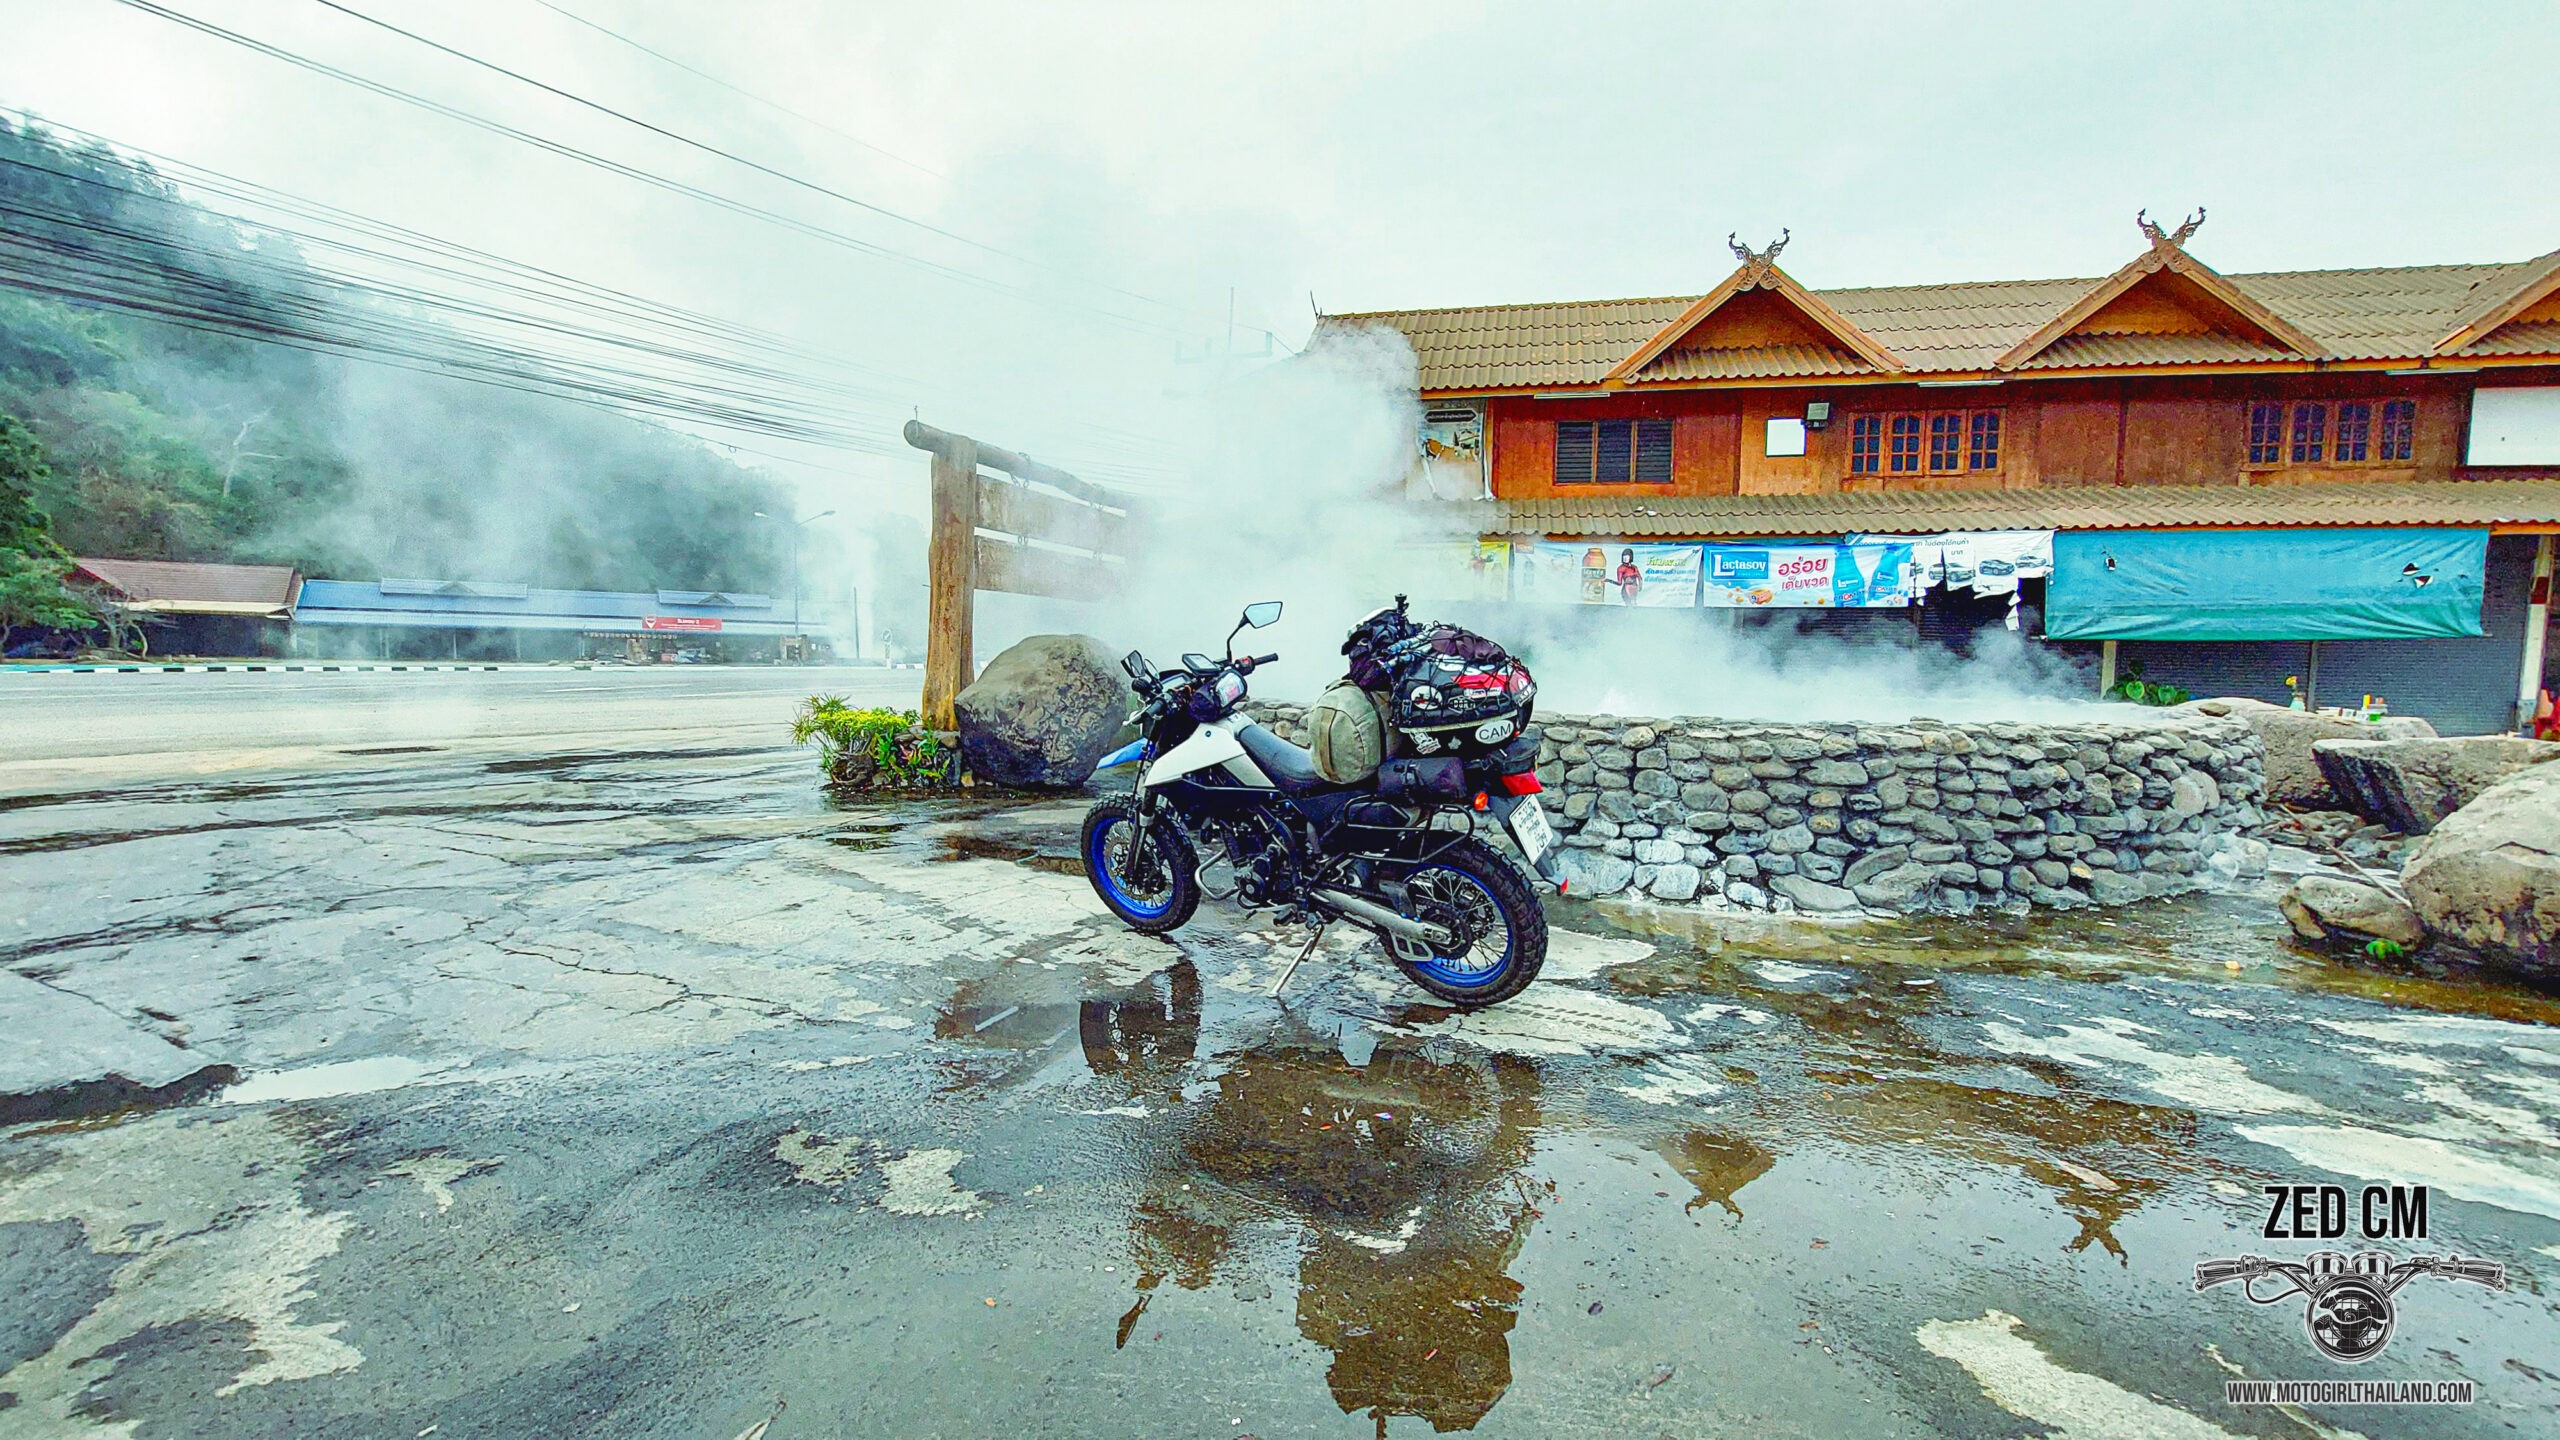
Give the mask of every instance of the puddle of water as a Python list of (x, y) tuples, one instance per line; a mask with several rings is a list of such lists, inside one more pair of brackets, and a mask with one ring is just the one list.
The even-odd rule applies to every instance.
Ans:
[(217, 1104), (250, 1104), (300, 1101), (385, 1091), (455, 1075), (467, 1062), (430, 1063), (402, 1056), (383, 1056), (263, 1073), (222, 1090), (215, 1098)]
[(1416, 1416), (1441, 1433), (1471, 1428), (1491, 1411), (1512, 1384), (1511, 1334), (1525, 1290), (1511, 1272), (1550, 1192), (1528, 1173), (1540, 1120), (1538, 1070), (1523, 1059), (1473, 1054), (1450, 1060), (1384, 1045), (1356, 1067), (1327, 1038), (1299, 1034), (1238, 1056), (1200, 1103), (1178, 1109), (1179, 1140), (1146, 1177), (1128, 1225), (1136, 1295), (1116, 1326), (1124, 1345), (1162, 1282), (1200, 1291), (1226, 1274), (1244, 1291), (1265, 1289), (1248, 1271), (1275, 1224), (1298, 1232), (1295, 1321), (1300, 1334), (1332, 1354), (1325, 1378), (1336, 1406), (1384, 1425), (1396, 1417)]
[(1603, 928), (1655, 939), (1661, 948), (1655, 959), (1610, 970), (1609, 983), (1632, 994), (1660, 995), (1731, 988), (1735, 962), (1745, 959), (1791, 967), (1822, 963), (1927, 974), (1950, 970), (2021, 976), (2059, 976), (2102, 983), (2137, 974), (2317, 993), (2431, 1011), (2560, 1026), (2560, 999), (2507, 976), (2461, 963), (2421, 959), (2389, 967), (2346, 960), (2300, 948), (2272, 905), (2251, 897), (2198, 895), (2105, 910), (1811, 922), (1799, 917), (1731, 916), (1690, 909), (1598, 903), (1580, 907)]
[(932, 859), (945, 862), (972, 859), (992, 859), (1022, 864), (1049, 873), (1083, 876), (1086, 870), (1077, 856), (1043, 852), (1033, 845), (980, 835), (958, 834), (942, 838)]

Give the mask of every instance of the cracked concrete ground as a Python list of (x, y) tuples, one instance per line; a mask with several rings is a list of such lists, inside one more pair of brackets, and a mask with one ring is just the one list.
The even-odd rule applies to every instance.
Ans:
[[(512, 675), (453, 691), (241, 687), (0, 694), (13, 737), (41, 722), (44, 754), (0, 756), (0, 973), (238, 1078), (206, 1095), (120, 1097), (127, 1109), (0, 1130), (0, 1435), (729, 1437), (772, 1415), (769, 1440), (806, 1436), (2474, 1435), (2551, 1433), (2559, 1416), (2560, 1004), (2479, 976), (2350, 971), (2292, 950), (2265, 895), (2207, 896), (2097, 916), (1836, 927), (1557, 905), (1549, 977), (1511, 1005), (1463, 1017), (1431, 1004), (1340, 931), (1275, 1002), (1266, 994), (1295, 937), (1214, 906), (1169, 942), (1110, 923), (1073, 867), (1076, 801), (829, 805), (809, 757), (778, 744), (791, 693), (711, 670), (579, 691), (580, 722)], [(2429, 1183), (2431, 1249), (2505, 1262), (2507, 1291), (2420, 1281), (2385, 1357), (2350, 1373), (2311, 1351), (2298, 1312), (2190, 1287), (2197, 1259), (2312, 1248), (2259, 1237), (2263, 1183)], [(2225, 1378), (2471, 1379), (2467, 1409), (2239, 1409), (2222, 1402)], [(130, 736), (223, 733), (292, 708), (295, 744), (153, 748)]]

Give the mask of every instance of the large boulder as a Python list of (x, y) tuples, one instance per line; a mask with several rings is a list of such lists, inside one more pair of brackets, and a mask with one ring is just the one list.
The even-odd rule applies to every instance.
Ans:
[(1608, 854), (1604, 851), (1580, 847), (1569, 847), (1558, 854), (1557, 861), (1566, 892), (1575, 898), (1598, 898), (1625, 890), (1633, 879), (1635, 867), (1629, 860)]
[(2320, 715), (2243, 697), (2220, 697), (2190, 702), (2176, 709), (2211, 716), (2230, 716), (2246, 722), (2263, 748), (2268, 803), (2307, 809), (2342, 809), (2346, 801), (2331, 787), (2312, 751), (2317, 741), (2337, 739), (2430, 738), (2436, 733), (2428, 722), (2418, 717), (2392, 717), (2376, 724)]
[(2313, 942), (2341, 942), (2360, 946), (2373, 939), (2387, 939), (2403, 947), (2415, 947), (2426, 938), (2420, 915), (2410, 906), (2377, 886), (2330, 875), (2304, 875), (2278, 899), (2279, 907), (2298, 936)]
[(955, 700), (963, 759), (979, 781), (1013, 788), (1056, 789), (1083, 786), (1123, 728), (1130, 696), (1125, 676), (1099, 640), (1083, 635), (1045, 635), (1028, 637), (998, 655)]
[(2542, 765), (2512, 775), (2442, 821), (2414, 847), (2401, 878), (2412, 903), (2430, 929), (2487, 957), (2544, 980), (2560, 980), (2560, 766)]
[(2560, 759), (2560, 743), (2501, 736), (2480, 736), (2443, 739), (2389, 739), (2321, 740), (2312, 747), (2318, 766), (2349, 808), (2405, 834), (2426, 834), (2440, 821), (2520, 769)]

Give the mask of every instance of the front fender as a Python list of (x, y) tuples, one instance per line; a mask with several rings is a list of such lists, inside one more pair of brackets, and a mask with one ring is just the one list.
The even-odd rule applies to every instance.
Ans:
[(1122, 747), (1103, 757), (1095, 767), (1096, 773), (1125, 764), (1146, 760), (1150, 746), (1148, 740), (1140, 739)]

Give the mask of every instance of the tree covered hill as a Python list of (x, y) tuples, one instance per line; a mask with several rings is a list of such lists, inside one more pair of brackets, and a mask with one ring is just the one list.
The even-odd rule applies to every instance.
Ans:
[[(0, 118), (0, 416), (18, 419), (43, 450), (28, 486), (61, 546), (75, 554), (292, 564), (311, 574), (363, 579), (387, 574), (512, 581), (572, 588), (779, 589), (786, 581), (788, 536), (752, 512), (790, 513), (789, 490), (736, 465), (711, 447), (648, 422), (563, 401), (204, 329), (202, 313), (306, 314), (374, 303), (342, 300), (289, 243), (188, 203), (177, 190), (121, 158)], [(99, 307), (94, 298), (116, 286), (127, 306), (166, 303), (155, 316)]]

